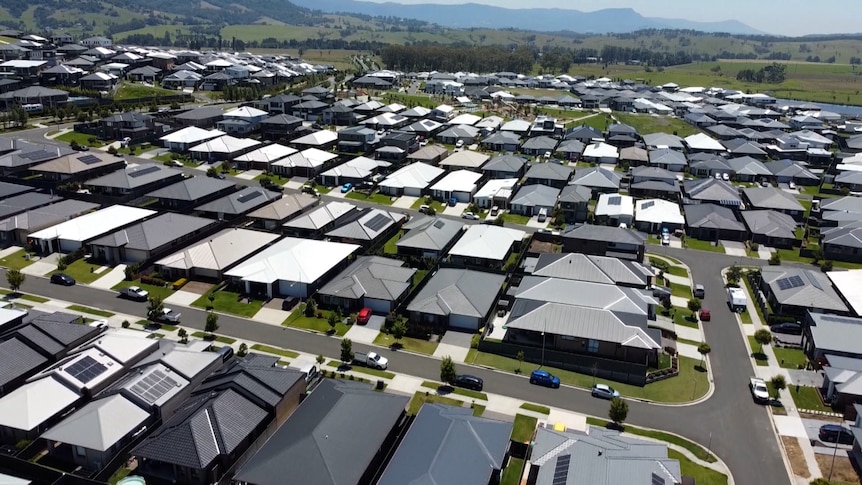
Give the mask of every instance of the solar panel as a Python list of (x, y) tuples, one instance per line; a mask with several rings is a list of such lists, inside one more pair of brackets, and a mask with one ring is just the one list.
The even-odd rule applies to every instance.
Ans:
[(554, 475), (552, 482), (552, 485), (566, 485), (568, 480), (568, 475), (571, 456), (570, 454), (558, 456), (556, 460)]
[(263, 195), (261, 191), (257, 190), (254, 191), (249, 193), (238, 197), (237, 201), (241, 203), (245, 203), (259, 197)]
[(641, 209), (647, 209), (654, 206), (655, 205), (655, 201), (650, 201), (643, 203)]
[(438, 229), (442, 229), (445, 225), (445, 222), (441, 220), (437, 220), (433, 225), (434, 227)]
[(163, 372), (159, 370), (155, 370), (142, 379), (131, 388), (132, 392), (151, 404), (154, 403), (172, 389), (176, 387), (177, 383), (174, 379), (168, 376)]
[(794, 275), (790, 277), (789, 278), (790, 282), (792, 286), (790, 287), (794, 288), (801, 287), (805, 285), (804, 281), (802, 279), (799, 275)]
[(391, 222), (391, 218), (386, 215), (382, 214), (377, 214), (369, 220), (363, 223), (363, 225), (372, 231), (376, 232), (383, 228)]
[(793, 276), (782, 278), (776, 281), (776, 283), (781, 291), (800, 287), (806, 285), (802, 279), (799, 275), (793, 275)]
[(40, 150), (31, 151), (31, 152), (22, 153), (18, 156), (33, 161), (41, 161), (59, 157), (58, 156), (58, 153), (40, 149)]
[(132, 178), (136, 178), (145, 175), (160, 171), (161, 167), (153, 165), (135, 171), (131, 171), (128, 175)]
[(102, 160), (98, 157), (97, 156), (88, 154), (80, 157), (78, 157), (78, 160), (86, 165), (89, 165), (101, 162)]
[(608, 198), (608, 204), (613, 206), (617, 206), (621, 205), (621, 196), (612, 196)]
[(82, 383), (86, 384), (94, 379), (106, 371), (107, 367), (89, 356), (86, 356), (65, 368), (68, 374)]

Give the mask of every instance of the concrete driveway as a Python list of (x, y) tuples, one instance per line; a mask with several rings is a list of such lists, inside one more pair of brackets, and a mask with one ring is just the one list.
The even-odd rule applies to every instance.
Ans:
[(470, 333), (460, 332), (450, 330), (445, 333), (433, 356), (442, 358), (447, 356), (451, 357), (454, 362), (463, 362), (469, 351), (473, 334)]
[(727, 241), (723, 240), (719, 242), (724, 248), (727, 255), (739, 257), (747, 257), (747, 255), (744, 243), (736, 241)]
[(418, 197), (408, 196), (400, 196), (394, 203), (393, 201), (392, 207), (397, 208), (410, 209), (414, 203), (418, 200)]
[(460, 215), (466, 210), (467, 204), (465, 203), (459, 202), (454, 206), (450, 206), (446, 205), (446, 206), (442, 213), (443, 215), (460, 217)]
[(536, 228), (546, 228), (551, 218), (546, 218), (545, 222), (538, 222), (538, 216), (532, 216), (529, 220), (526, 225), (527, 227)]
[(345, 335), (345, 338), (348, 338), (355, 342), (370, 344), (376, 339), (385, 321), (385, 317), (377, 315), (373, 315), (365, 325), (354, 324)]

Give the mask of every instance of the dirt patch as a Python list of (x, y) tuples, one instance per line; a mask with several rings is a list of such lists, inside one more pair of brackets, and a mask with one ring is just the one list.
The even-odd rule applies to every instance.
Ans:
[(547, 242), (539, 241), (534, 239), (531, 243), (529, 250), (529, 252), (534, 253), (560, 253), (560, 247), (552, 242)]
[(788, 460), (790, 463), (793, 474), (805, 478), (809, 478), (811, 475), (808, 469), (807, 463), (803, 454), (797, 438), (785, 436), (781, 436), (782, 443), (783, 443)]
[(837, 482), (860, 483), (860, 478), (854, 469), (847, 452), (843, 450), (839, 450), (834, 460), (834, 468), (833, 465), (833, 457), (829, 455), (816, 454), (816, 459), (820, 468), (821, 472), (824, 477), (831, 477), (833, 483)]
[(807, 419), (817, 420), (836, 423), (842, 423), (845, 421), (840, 417), (836, 417), (820, 415), (815, 414), (803, 413), (799, 413), (800, 418)]
[(206, 294), (214, 285), (213, 284), (197, 281), (190, 281), (183, 286), (182, 290), (185, 291), (202, 295)]

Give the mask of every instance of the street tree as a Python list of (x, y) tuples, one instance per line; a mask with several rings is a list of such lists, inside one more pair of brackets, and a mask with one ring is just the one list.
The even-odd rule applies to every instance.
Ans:
[(341, 347), (340, 358), (341, 362), (348, 363), (352, 362), (354, 357), (354, 353), (352, 350), (352, 341), (348, 338), (344, 338), (341, 342)]
[(769, 381), (776, 393), (776, 399), (782, 390), (786, 389), (787, 385), (785, 376), (782, 374), (775, 374)]
[(218, 323), (219, 315), (211, 311), (207, 313), (205, 324), (205, 332), (212, 334), (217, 331), (219, 327)]
[(323, 355), (319, 354), (315, 359), (318, 365), (318, 366), (322, 366), (325, 361), (325, 357)]
[(761, 328), (755, 332), (754, 337), (755, 341), (760, 345), (760, 352), (762, 353), (764, 344), (765, 345), (771, 344), (773, 337), (770, 331), (764, 328)]
[(248, 348), (247, 344), (243, 342), (239, 346), (237, 352), (237, 356), (239, 357), (243, 357), (247, 355), (248, 353)]
[(455, 364), (450, 356), (445, 356), (441, 363), (440, 370), (440, 380), (444, 383), (451, 383), (456, 379), (457, 375)]
[(705, 342), (704, 342), (699, 345), (697, 349), (700, 354), (702, 355), (701, 366), (702, 367), (703, 367), (705, 360), (706, 355), (710, 353), (711, 351), (711, 347)]
[(702, 305), (701, 300), (697, 298), (692, 298), (687, 302), (687, 307), (692, 313), (692, 319), (696, 319), (697, 312), (701, 309)]
[(6, 273), (6, 278), (10, 288), (13, 293), (17, 293), (23, 284), (26, 278), (24, 273), (17, 269), (8, 269)]
[(519, 363), (517, 371), (519, 373), (521, 372), (522, 364), (524, 360), (525, 356), (523, 350), (519, 350), (517, 353), (516, 357)]
[(151, 321), (156, 321), (163, 315), (164, 311), (164, 305), (163, 298), (159, 296), (152, 296), (148, 298), (147, 318)]
[(180, 339), (180, 343), (183, 344), (187, 344), (188, 342), (188, 333), (185, 328), (180, 328), (178, 332), (178, 336)]
[(733, 265), (728, 269), (727, 273), (727, 277), (728, 283), (735, 285), (738, 284), (742, 277), (742, 268), (737, 265)]
[(392, 336), (396, 342), (400, 344), (400, 340), (406, 335), (407, 331), (407, 327), (406, 323), (402, 320), (398, 320), (392, 325), (391, 330)]
[(628, 405), (625, 400), (618, 398), (614, 398), (610, 401), (610, 405), (608, 415), (609, 419), (618, 427), (627, 419), (628, 411)]

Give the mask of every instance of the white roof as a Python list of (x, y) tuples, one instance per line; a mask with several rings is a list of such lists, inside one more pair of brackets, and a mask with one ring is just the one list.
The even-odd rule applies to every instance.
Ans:
[(850, 270), (846, 271), (835, 271), (827, 272), (827, 275), (835, 288), (857, 315), (862, 314), (862, 270)]
[(32, 481), (1, 473), (0, 474), (0, 485), (31, 485)]
[(195, 268), (217, 270), (223, 270), (249, 254), (256, 251), (275, 240), (279, 235), (265, 232), (236, 228), (225, 230), (207, 240), (170, 255), (156, 262), (156, 265), (185, 270)]
[(206, 130), (198, 127), (190, 126), (161, 137), (160, 140), (165, 142), (191, 144), (213, 139), (224, 135), (225, 133), (219, 130)]
[(313, 283), (361, 247), (357, 245), (288, 237), (273, 245), (226, 273), (227, 276), (238, 277), (245, 281), (264, 283), (273, 283), (279, 281), (288, 281), (309, 284)]
[(362, 123), (366, 125), (373, 125), (394, 126), (408, 121), (408, 118), (399, 114), (390, 112), (386, 112), (365, 120)]
[(442, 179), (432, 186), (430, 190), (435, 190), (449, 192), (473, 192), (476, 188), (477, 183), (484, 175), (467, 170), (458, 170), (449, 173)]
[(229, 67), (233, 65), (229, 62), (223, 59), (215, 59), (215, 60), (208, 62), (205, 64), (206, 66), (219, 67)]
[(41, 436), (48, 440), (99, 451), (105, 451), (125, 437), (141, 427), (149, 417), (149, 413), (142, 409), (120, 394), (115, 394), (108, 397), (91, 402), (50, 429)]
[(445, 166), (460, 167), (479, 168), (487, 162), (490, 158), (488, 155), (478, 152), (470, 150), (462, 150), (454, 153), (440, 162), (440, 165)]
[(275, 143), (272, 143), (235, 158), (234, 161), (245, 162), (263, 162), (268, 163), (276, 161), (298, 152), (296, 149)]
[(473, 114), (466, 113), (457, 116), (448, 122), (449, 125), (474, 125), (482, 119), (481, 117)]
[(58, 239), (83, 242), (109, 232), (123, 226), (139, 221), (157, 213), (152, 210), (120, 205), (115, 205), (95, 212), (89, 213), (36, 232), (30, 235), (31, 238), (45, 240)]
[(210, 140), (190, 148), (191, 152), (216, 153), (221, 153), (228, 154), (232, 153), (260, 145), (262, 144), (254, 139), (240, 138), (236, 138), (229, 135), (225, 135), (215, 139)]
[(80, 398), (79, 394), (62, 383), (56, 377), (48, 377), (27, 383), (0, 399), (0, 426), (15, 429), (28, 431), (37, 427), (49, 419), (73, 404)]
[(316, 208), (310, 212), (295, 218), (284, 224), (285, 227), (311, 229), (309, 230), (317, 230), (338, 219), (344, 215), (358, 208), (350, 203), (339, 201), (333, 201)]
[(703, 133), (699, 133), (689, 136), (684, 139), (687, 146), (693, 150), (716, 151), (722, 152), (726, 151), (726, 147), (716, 140)]
[(272, 164), (276, 166), (295, 167), (302, 167), (311, 168), (318, 167), (331, 160), (337, 158), (337, 155), (315, 148), (310, 148), (281, 159)]
[(511, 197), (515, 187), (516, 187), (519, 179), (513, 178), (509, 179), (492, 179), (486, 182), (477, 192), (474, 196), (474, 199), (499, 197), (507, 200)]
[(414, 188), (423, 189), (443, 174), (444, 170), (422, 162), (415, 162), (415, 163), (402, 167), (388, 176), (378, 185), (382, 187), (403, 188)]
[(378, 168), (391, 166), (391, 163), (362, 156), (359, 156), (329, 170), (321, 175), (336, 176), (343, 176), (347, 175), (358, 178), (365, 178)]
[(511, 121), (504, 123), (500, 129), (502, 131), (526, 131), (530, 129), (532, 125), (530, 122), (522, 119), (516, 119)]
[(491, 225), (482, 224), (469, 226), (469, 228), (452, 248), (449, 252), (450, 255), (495, 260), (502, 260), (507, 257), (511, 248), (514, 243), (523, 239), (527, 235), (524, 231)]
[(47, 61), (29, 60), (10, 60), (0, 64), (0, 67), (25, 68), (29, 68), (38, 67), (43, 65), (47, 63)]
[(664, 223), (677, 224), (681, 225), (685, 223), (685, 219), (681, 212), (678, 204), (670, 201), (659, 199), (649, 199), (647, 200), (638, 200), (636, 203), (636, 211), (635, 220), (659, 224)]
[(323, 145), (334, 142), (339, 138), (336, 132), (328, 130), (322, 130), (304, 136), (294, 140), (290, 143), (308, 145)]
[(582, 157), (589, 158), (613, 158), (615, 159), (619, 157), (619, 153), (617, 147), (603, 142), (598, 142), (586, 146)]
[(455, 110), (454, 109), (453, 107), (445, 104), (442, 104), (438, 106), (433, 110), (443, 113), (450, 113)]
[(104, 333), (93, 343), (88, 346), (107, 355), (123, 364), (126, 364), (139, 358), (144, 354), (149, 353), (158, 348), (158, 343), (148, 338), (140, 332), (135, 330), (114, 328), (109, 331)]
[(256, 118), (261, 116), (268, 115), (268, 112), (252, 107), (244, 106), (225, 112), (223, 116), (227, 118)]
[(595, 216), (605, 216), (634, 215), (634, 200), (632, 196), (617, 194), (601, 194), (595, 208)]

